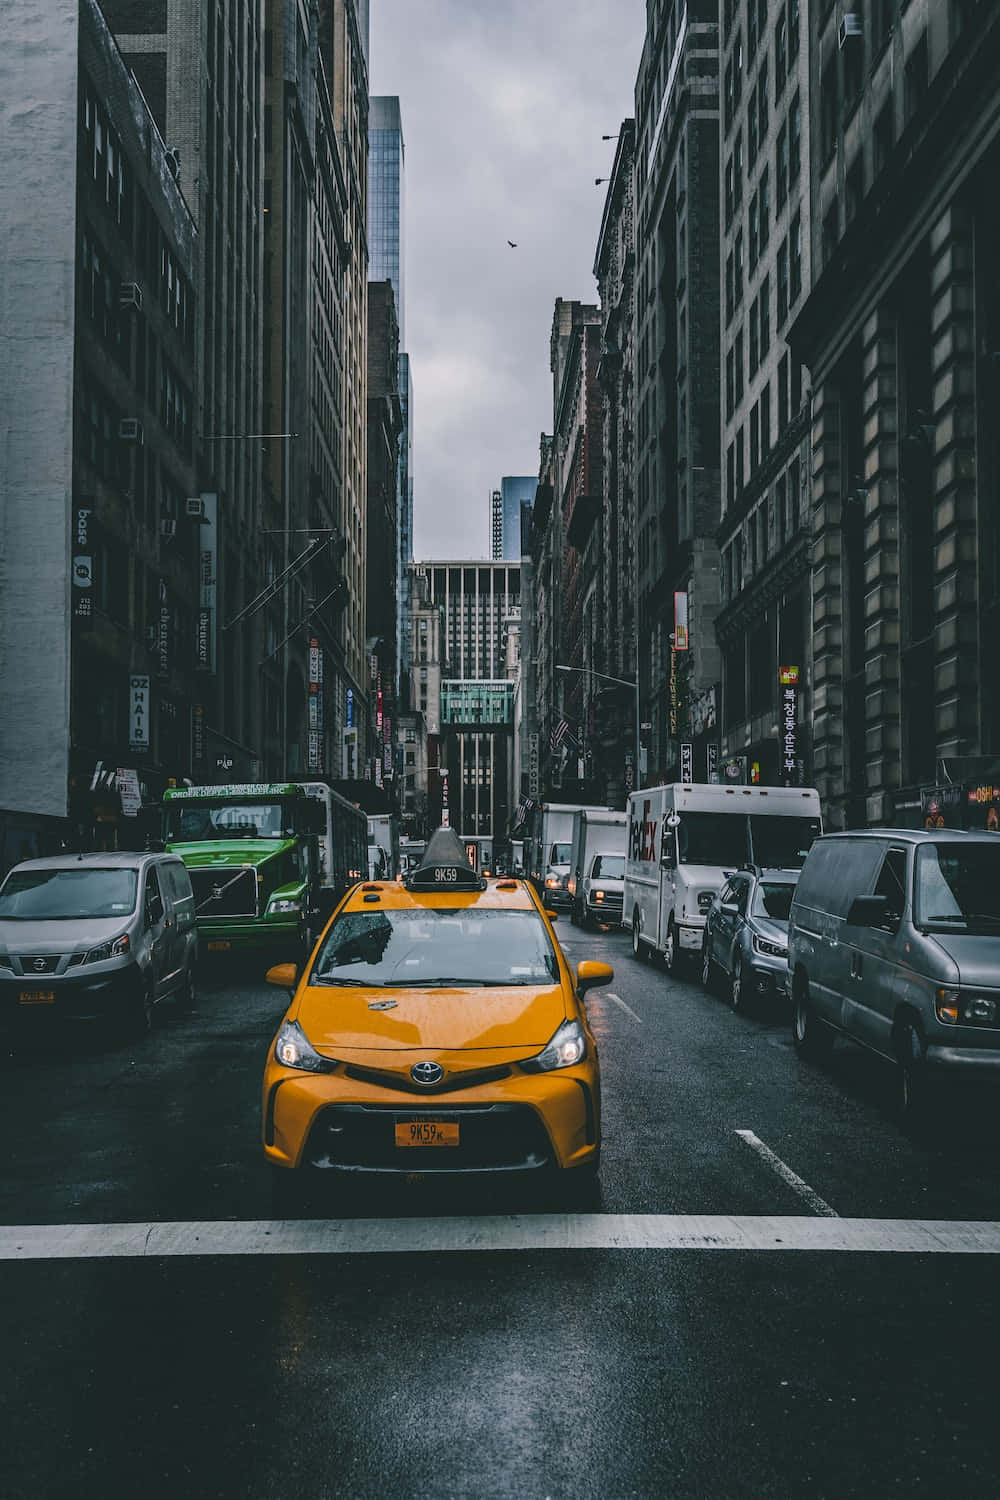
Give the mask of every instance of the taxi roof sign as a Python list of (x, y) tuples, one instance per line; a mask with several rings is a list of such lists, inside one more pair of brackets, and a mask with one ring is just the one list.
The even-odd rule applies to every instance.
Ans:
[(405, 881), (406, 889), (417, 891), (438, 890), (455, 891), (481, 891), (487, 889), (487, 882), (477, 874), (467, 857), (463, 843), (453, 829), (441, 826), (431, 837), (421, 862)]

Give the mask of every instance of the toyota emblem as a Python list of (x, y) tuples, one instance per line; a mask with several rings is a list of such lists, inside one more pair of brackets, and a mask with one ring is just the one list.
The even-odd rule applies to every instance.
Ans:
[(43, 957), (34, 958), (32, 967), (38, 972), (44, 972), (46, 968), (46, 961)]
[(429, 1086), (439, 1083), (445, 1074), (443, 1068), (435, 1062), (429, 1061), (424, 1061), (414, 1065), (411, 1069), (411, 1078), (416, 1083)]

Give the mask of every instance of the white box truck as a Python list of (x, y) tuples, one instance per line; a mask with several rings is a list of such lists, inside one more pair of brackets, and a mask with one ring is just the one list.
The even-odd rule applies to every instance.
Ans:
[[(569, 910), (570, 900), (567, 888), (573, 833), (573, 817), (585, 806), (580, 804), (563, 804), (542, 802), (536, 805), (531, 814), (531, 837), (525, 846), (529, 859), (527, 873), (546, 905), (554, 909)], [(588, 808), (591, 812), (601, 810), (596, 808)]]
[(572, 922), (590, 929), (601, 922), (619, 927), (622, 921), (625, 855), (627, 844), (628, 820), (626, 812), (603, 809), (581, 808), (573, 817), (573, 837), (567, 888), (570, 896)]
[(369, 852), (368, 856), (369, 878), (394, 880), (400, 871), (399, 833), (399, 817), (395, 814), (367, 814)]
[(628, 801), (628, 844), (625, 868), (623, 924), (631, 930), (633, 953), (638, 957), (661, 955), (669, 972), (677, 971), (683, 958), (700, 953), (706, 911), (726, 878), (747, 863), (770, 868), (800, 868), (812, 842), (822, 831), (819, 797), (815, 789), (685, 783), (656, 786), (630, 794)]

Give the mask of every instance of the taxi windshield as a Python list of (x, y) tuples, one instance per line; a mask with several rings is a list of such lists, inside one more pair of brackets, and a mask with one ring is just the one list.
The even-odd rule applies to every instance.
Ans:
[(311, 976), (311, 983), (371, 987), (547, 986), (559, 980), (558, 961), (542, 921), (535, 911), (426, 908), (418, 910), (382, 910), (343, 913), (333, 922), (317, 954)]

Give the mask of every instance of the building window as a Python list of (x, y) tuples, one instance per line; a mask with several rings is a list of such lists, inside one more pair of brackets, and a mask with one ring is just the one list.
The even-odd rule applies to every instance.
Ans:
[(777, 256), (777, 277), (776, 296), (777, 300), (776, 315), (776, 326), (780, 328), (785, 321), (788, 311), (788, 244), (786, 238), (780, 245)]
[(742, 302), (743, 296), (744, 270), (743, 235), (742, 228), (737, 233), (734, 243), (734, 298), (737, 306)]
[(758, 130), (760, 141), (764, 142), (767, 134), (769, 118), (768, 85), (768, 74), (767, 59), (765, 55), (762, 62), (757, 84), (757, 102)]
[(905, 118), (908, 123), (918, 111), (927, 93), (929, 85), (929, 65), (926, 33), (924, 33), (913, 49), (905, 66), (904, 103)]
[(790, 303), (794, 304), (802, 291), (802, 241), (801, 216), (797, 212), (792, 221), (789, 238), (789, 265)]
[(737, 406), (742, 400), (744, 392), (744, 339), (743, 330), (741, 329), (737, 334), (734, 347), (735, 353), (735, 398)]
[[(750, 415), (750, 473), (751, 479), (759, 466), (760, 458), (759, 433), (759, 403), (754, 403)], [(756, 538), (755, 527), (752, 531), (754, 545), (751, 550), (752, 568), (756, 569), (756, 549), (755, 542)]]
[(788, 391), (789, 361), (787, 353), (781, 356), (779, 363), (777, 381), (778, 405), (778, 430), (780, 434), (788, 424), (789, 416), (789, 396)]
[(748, 255), (749, 271), (751, 276), (756, 269), (759, 253), (759, 204), (757, 192), (751, 199), (748, 214)]
[(769, 177), (769, 170), (766, 165), (762, 170), (758, 186), (760, 250), (762, 255), (768, 244), (769, 240), (770, 206)]
[(874, 172), (877, 176), (887, 165), (894, 143), (894, 106), (891, 94), (888, 100), (879, 113), (875, 122), (873, 140), (873, 164)]
[(775, 155), (776, 177), (776, 211), (780, 213), (787, 199), (789, 176), (788, 143), (787, 125), (783, 123), (778, 131)]
[(758, 150), (758, 130), (757, 125), (758, 121), (755, 96), (751, 95), (747, 108), (746, 124), (747, 134), (747, 162), (748, 170), (752, 168), (756, 159)]
[(774, 29), (775, 89), (775, 96), (776, 102), (784, 87), (788, 66), (788, 42), (787, 23), (783, 4)]
[(788, 174), (790, 184), (796, 182), (799, 176), (801, 161), (801, 100), (797, 91), (793, 97), (788, 116)]
[(737, 132), (734, 143), (733, 162), (734, 184), (734, 204), (737, 209), (742, 205), (743, 172), (743, 147), (742, 132)]
[(859, 211), (864, 192), (864, 179), (863, 154), (860, 148), (854, 160), (846, 175), (845, 208), (845, 229), (853, 221)]
[[(822, 258), (824, 266), (828, 264), (835, 254), (839, 236), (838, 207), (835, 200), (823, 218), (822, 225)], [(794, 291), (791, 298), (794, 302)]]
[(825, 166), (833, 154), (836, 145), (839, 120), (839, 109), (837, 64), (835, 56), (823, 71), (821, 82), (820, 113), (820, 143), (821, 163)]
[(735, 408), (735, 356), (734, 347), (731, 347), (727, 353), (726, 364), (726, 414), (728, 420), (732, 418)]
[(758, 299), (759, 307), (760, 337), (760, 357), (762, 362), (767, 357), (770, 345), (770, 333), (769, 276), (765, 275), (761, 282)]
[(770, 381), (767, 381), (763, 388), (760, 399), (760, 441), (761, 461), (766, 460), (771, 446), (770, 405), (771, 398), (770, 389)]

